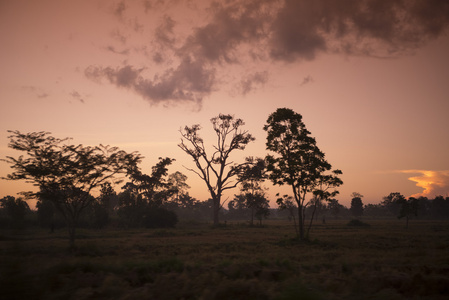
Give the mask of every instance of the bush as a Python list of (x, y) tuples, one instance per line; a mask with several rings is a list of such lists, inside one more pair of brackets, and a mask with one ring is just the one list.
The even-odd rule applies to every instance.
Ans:
[(361, 221), (357, 219), (352, 219), (352, 220), (348, 222), (347, 226), (366, 227), (370, 227), (370, 225)]

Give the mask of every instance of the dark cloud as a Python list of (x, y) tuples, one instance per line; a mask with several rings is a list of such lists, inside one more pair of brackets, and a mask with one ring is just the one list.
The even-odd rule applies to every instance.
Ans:
[(356, 55), (381, 56), (393, 56), (412, 51), (420, 46), (430, 38), (434, 38), (443, 33), (449, 22), (449, 2), (436, 0), (353, 0), (339, 1), (325, 0), (305, 1), (287, 0), (273, 23), (271, 43), (271, 56), (276, 60), (293, 61), (297, 59), (313, 60), (320, 52), (335, 52)]
[[(184, 100), (199, 101), (217, 89), (218, 85), (235, 76), (225, 76), (223, 70), (232, 70), (233, 66), (244, 66), (249, 63), (256, 67), (253, 74), (236, 78), (234, 83), (243, 95), (265, 84), (268, 79), (267, 73), (257, 69), (258, 62), (276, 63), (280, 61), (286, 63), (296, 63), (303, 60), (313, 60), (323, 53), (336, 53), (377, 57), (394, 57), (404, 54), (409, 54), (428, 41), (445, 33), (449, 22), (449, 1), (433, 0), (284, 0), (244, 0), (215, 1), (205, 10), (201, 12), (203, 24), (188, 30), (181, 30), (185, 24), (179, 23), (176, 17), (168, 8), (172, 4), (182, 4), (186, 7), (195, 8), (194, 2), (147, 0), (140, 3), (147, 14), (157, 11), (163, 16), (148, 40), (149, 44), (129, 49), (139, 49), (148, 59), (147, 69), (152, 69), (153, 64), (166, 69), (149, 78), (145, 78), (145, 72), (130, 65), (123, 67), (88, 67), (85, 75), (94, 80), (106, 79), (115, 86), (130, 88), (153, 103)], [(141, 32), (141, 23), (136, 19), (125, 19), (124, 14), (128, 13), (126, 3), (122, 1), (115, 5), (114, 13), (128, 29)], [(128, 38), (117, 30), (113, 38), (126, 44)], [(108, 51), (129, 55), (129, 51), (119, 51), (110, 45)], [(308, 75), (300, 85), (311, 82), (312, 78)], [(180, 35), (180, 31), (187, 35)]]
[(192, 101), (200, 103), (205, 95), (210, 94), (213, 90), (215, 80), (215, 70), (210, 68), (206, 68), (204, 63), (200, 61), (195, 61), (186, 57), (176, 69), (170, 69), (161, 75), (155, 76), (152, 80), (144, 78), (142, 75), (143, 69), (136, 69), (129, 65), (119, 68), (91, 66), (85, 70), (85, 75), (92, 80), (100, 82), (104, 79), (117, 86), (127, 88), (137, 93), (152, 103), (168, 102), (172, 101), (183, 100)]
[(198, 57), (205, 58), (208, 62), (223, 63), (236, 63), (240, 61), (238, 51), (239, 47), (246, 44), (253, 47), (267, 35), (264, 29), (264, 25), (270, 20), (265, 1), (245, 1), (239, 2), (233, 1), (231, 5), (225, 6), (216, 3), (212, 5), (211, 10), (214, 14), (211, 22), (202, 27), (197, 28), (193, 34), (188, 38), (184, 46), (179, 49), (178, 55), (185, 55), (185, 53), (190, 53)]

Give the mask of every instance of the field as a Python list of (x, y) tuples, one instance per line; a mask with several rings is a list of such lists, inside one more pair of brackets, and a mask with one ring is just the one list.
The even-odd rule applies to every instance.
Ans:
[(66, 231), (62, 229), (51, 233), (43, 229), (28, 229), (17, 231), (0, 230), (0, 299), (289, 299), (447, 299), (449, 292), (449, 222), (427, 221), (411, 221), (407, 231), (402, 220), (362, 220), (371, 226), (347, 226), (348, 220), (329, 221), (325, 224), (318, 224), (312, 229), (310, 242), (299, 242), (294, 239), (294, 228), (288, 221), (266, 221), (264, 227), (250, 227), (245, 224), (229, 223), (225, 226), (214, 228), (202, 223), (182, 223), (173, 229), (105, 230), (78, 230), (77, 250), (69, 251)]

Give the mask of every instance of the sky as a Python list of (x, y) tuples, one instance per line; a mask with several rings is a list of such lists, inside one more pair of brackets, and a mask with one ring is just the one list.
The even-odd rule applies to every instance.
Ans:
[[(129, 152), (137, 151), (145, 157), (141, 165), (142, 171), (148, 173), (161, 156), (176, 158), (168, 173), (179, 171), (188, 176), (191, 196), (203, 201), (209, 197), (205, 184), (193, 173), (186, 169), (195, 167), (193, 161), (177, 146), (181, 141), (180, 128), (199, 123), (202, 127), (201, 134), (210, 150), (215, 140), (210, 119), (221, 113), (244, 119), (244, 127), (257, 139), (246, 148), (230, 157), (238, 163), (248, 156), (265, 156), (266, 133), (262, 129), (269, 115), (280, 107), (290, 108), (303, 116), (304, 123), (334, 169), (341, 169), (344, 183), (337, 198), (341, 204), (349, 206), (352, 192), (362, 193), (364, 203), (378, 203), (391, 192), (399, 192), (406, 196), (449, 196), (449, 2), (442, 0), (304, 0), (288, 1), (256, 0), (224, 1), (140, 0), (120, 1), (98, 0), (67, 1), (55, 0), (0, 0), (0, 158), (22, 154), (8, 148), (8, 130), (27, 132), (47, 131), (60, 138), (71, 137), (74, 144), (92, 145), (107, 144)], [(0, 179), (0, 197), (32, 189), (32, 185)], [(290, 189), (265, 182), (273, 207), (276, 192), (288, 193)], [(0, 160), (0, 178), (12, 171), (6, 162)], [(223, 198), (229, 201), (238, 190), (234, 189)]]

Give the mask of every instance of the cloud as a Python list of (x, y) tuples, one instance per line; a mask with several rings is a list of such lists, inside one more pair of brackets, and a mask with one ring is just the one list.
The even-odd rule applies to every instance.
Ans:
[(113, 11), (114, 15), (120, 19), (123, 19), (125, 11), (126, 11), (127, 7), (125, 3), (125, 1), (121, 1), (114, 6)]
[(142, 76), (144, 68), (137, 69), (132, 66), (128, 65), (118, 68), (91, 66), (85, 70), (85, 75), (89, 78), (100, 83), (104, 78), (116, 86), (126, 88), (132, 90), (144, 98), (149, 100), (153, 105), (162, 102), (167, 103), (173, 101), (182, 100), (193, 101), (200, 104), (204, 96), (209, 94), (213, 91), (215, 70), (206, 68), (204, 63), (200, 61), (194, 61), (186, 57), (176, 69), (170, 69), (161, 75), (157, 75), (152, 79), (148, 79)]
[[(91, 66), (86, 69), (86, 76), (96, 79), (105, 78), (112, 84), (133, 90), (152, 103), (183, 101), (199, 101), (233, 79), (243, 95), (266, 83), (268, 77), (260, 67), (261, 62), (270, 64), (283, 63), (291, 64), (316, 59), (323, 53), (378, 57), (395, 57), (413, 52), (427, 42), (446, 33), (449, 22), (449, 2), (437, 0), (347, 0), (343, 1), (325, 0), (244, 0), (200, 2), (209, 6), (205, 8), (195, 2), (147, 0), (139, 2), (141, 9), (151, 21), (152, 31), (142, 27), (147, 24), (131, 14), (136, 11), (122, 1), (115, 4), (113, 12), (124, 28), (113, 31), (112, 38), (124, 44), (138, 41), (145, 44), (129, 46), (137, 53), (142, 51), (147, 59), (143, 64), (145, 69), (153, 71), (152, 78), (145, 77), (145, 73), (128, 62), (126, 67), (109, 66), (95, 69)], [(253, 75), (225, 76), (230, 71), (243, 67), (253, 66)], [(120, 51), (110, 45), (106, 50), (132, 57), (130, 50)], [(150, 32), (151, 36), (135, 39), (132, 35)], [(199, 18), (187, 21), (189, 13), (195, 13)], [(308, 75), (300, 85), (310, 83), (313, 79)], [(175, 5), (179, 11), (170, 8)]]
[(415, 194), (411, 197), (418, 197), (422, 196), (424, 197), (433, 198), (440, 195), (445, 196), (449, 196), (449, 170), (440, 171), (424, 170), (401, 170), (400, 173), (409, 174), (416, 174), (418, 175), (407, 178), (412, 181), (417, 183), (416, 185), (424, 190), (420, 193)]
[(309, 75), (305, 77), (304, 78), (302, 82), (301, 82), (300, 86), (302, 86), (309, 83), (314, 81), (314, 79)]
[(128, 55), (130, 51), (128, 50), (130, 49), (126, 49), (119, 51), (120, 50), (116, 50), (114, 46), (107, 46), (106, 49), (111, 52), (117, 54), (124, 55)]
[(77, 100), (84, 104), (85, 102), (80, 93), (74, 90), (70, 93), (68, 94)]
[(380, 56), (392, 56), (416, 49), (429, 39), (437, 37), (446, 30), (449, 20), (449, 3), (445, 1), (431, 0), (418, 0), (414, 1), (402, 0), (381, 1), (377, 0), (348, 0), (343, 2), (328, 0), (305, 1), (287, 0), (280, 10), (272, 28), (271, 56), (276, 60), (293, 61), (297, 59), (313, 60), (320, 52), (334, 52), (357, 55)]
[(23, 86), (22, 85), (21, 90), (26, 92), (33, 93), (36, 97), (40, 99), (46, 98), (50, 95), (41, 88), (34, 86)]
[(264, 71), (266, 72), (257, 72), (249, 75), (241, 80), (239, 87), (239, 89), (242, 95), (245, 95), (255, 89), (259, 87), (264, 85), (268, 80), (268, 72)]

